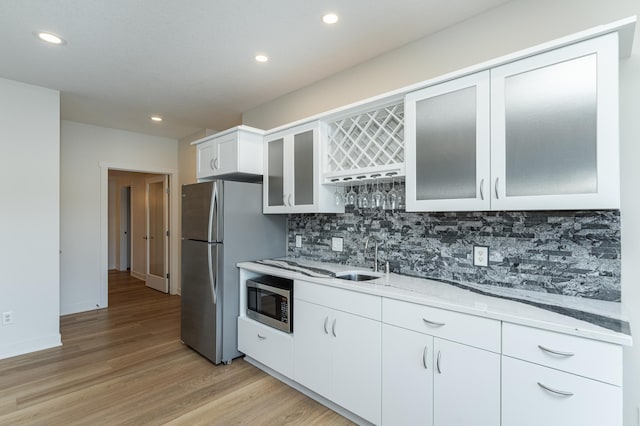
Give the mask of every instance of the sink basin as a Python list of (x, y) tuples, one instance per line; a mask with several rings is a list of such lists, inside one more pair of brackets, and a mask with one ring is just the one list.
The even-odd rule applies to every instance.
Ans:
[(369, 273), (370, 272), (350, 271), (345, 271), (347, 272), (336, 273), (336, 278), (353, 281), (368, 281), (383, 277), (382, 276), (373, 272)]

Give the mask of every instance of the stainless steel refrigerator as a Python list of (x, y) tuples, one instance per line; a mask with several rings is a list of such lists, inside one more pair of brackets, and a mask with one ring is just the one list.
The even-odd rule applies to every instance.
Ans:
[(286, 242), (285, 216), (277, 215), (262, 215), (262, 184), (227, 181), (212, 181), (182, 186), (181, 330), (181, 340), (186, 344), (216, 364), (229, 362), (242, 354), (237, 349), (237, 319), (239, 312), (239, 272), (236, 266), (237, 262), (285, 256)]

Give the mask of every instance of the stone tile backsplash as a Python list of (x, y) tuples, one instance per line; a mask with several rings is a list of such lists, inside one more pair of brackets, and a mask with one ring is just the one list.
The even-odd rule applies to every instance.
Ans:
[[(365, 239), (369, 236), (379, 239), (379, 264), (382, 269), (388, 260), (393, 272), (422, 277), (521, 289), (611, 301), (620, 301), (620, 211), (556, 211), (508, 212), (409, 213), (402, 211), (360, 211), (349, 206), (344, 214), (310, 214), (288, 215), (288, 256), (365, 267), (373, 267), (374, 252), (372, 244), (365, 252)], [(489, 267), (473, 267), (472, 254), (474, 245), (489, 246)], [(343, 237), (344, 250), (338, 253), (331, 250), (331, 237)], [(302, 235), (303, 243), (301, 248), (295, 248), (295, 235)]]

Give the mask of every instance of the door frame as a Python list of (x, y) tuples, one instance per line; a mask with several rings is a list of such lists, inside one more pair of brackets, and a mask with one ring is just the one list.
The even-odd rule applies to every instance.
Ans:
[(156, 167), (145, 163), (119, 163), (100, 161), (100, 197), (101, 201), (100, 228), (100, 266), (99, 308), (108, 307), (108, 170), (112, 170), (169, 175), (170, 199), (169, 211), (170, 221), (170, 228), (173, 235), (169, 242), (169, 251), (171, 278), (169, 282), (169, 294), (179, 294), (180, 282), (180, 274), (178, 254), (180, 247), (180, 239), (174, 236), (180, 234), (179, 227), (179, 209), (180, 191), (178, 169)]

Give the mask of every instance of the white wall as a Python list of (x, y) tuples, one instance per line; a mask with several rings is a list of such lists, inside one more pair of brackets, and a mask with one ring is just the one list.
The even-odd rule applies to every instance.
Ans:
[[(640, 0), (603, 1), (599, 0), (521, 0), (512, 2), (396, 50), (244, 113), (243, 124), (268, 129), (356, 101), (421, 81), (563, 36), (633, 15), (640, 15)], [(621, 191), (622, 243), (622, 297), (629, 314), (636, 341), (640, 341), (640, 226), (640, 168), (638, 164), (640, 155), (640, 28), (637, 24), (632, 57), (620, 63), (620, 113), (622, 187)], [(626, 426), (638, 426), (638, 410), (640, 403), (640, 342), (625, 350), (624, 361), (624, 417)]]
[[(172, 226), (177, 216), (177, 191), (178, 149), (176, 140), (66, 121), (61, 121), (60, 226), (61, 251), (60, 269), (60, 310), (63, 315), (94, 309), (106, 306), (107, 247), (108, 243), (107, 232), (108, 168), (147, 172), (172, 173), (176, 177), (172, 185), (172, 199), (171, 214)], [(179, 245), (177, 239), (172, 239), (172, 251), (177, 252)], [(171, 262), (172, 272), (177, 271), (176, 263)]]
[(0, 326), (0, 359), (60, 345), (59, 320), (59, 150), (59, 92), (3, 79), (0, 80), (0, 312), (12, 311), (14, 319), (14, 325)]

